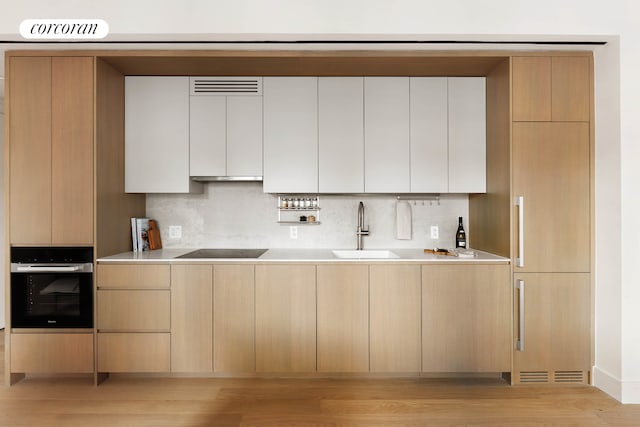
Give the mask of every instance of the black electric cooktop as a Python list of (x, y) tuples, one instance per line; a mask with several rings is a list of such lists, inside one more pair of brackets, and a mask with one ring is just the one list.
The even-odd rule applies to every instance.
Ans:
[(235, 258), (259, 258), (267, 249), (206, 249), (199, 249), (179, 256), (176, 258), (218, 258), (222, 259)]

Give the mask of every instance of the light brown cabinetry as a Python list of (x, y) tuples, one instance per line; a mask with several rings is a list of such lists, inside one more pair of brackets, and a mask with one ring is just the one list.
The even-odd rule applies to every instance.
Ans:
[(528, 56), (513, 58), (512, 98), (513, 102), (513, 121), (590, 121), (590, 58), (585, 56)]
[(98, 372), (169, 372), (171, 367), (171, 322), (170, 265), (98, 265), (96, 305), (97, 317), (97, 362)]
[(516, 275), (516, 282), (519, 288), (515, 296), (517, 338), (521, 346), (515, 353), (514, 363), (517, 367), (515, 381), (520, 382), (587, 382), (590, 365), (590, 282), (589, 273), (526, 273)]
[(11, 337), (10, 356), (12, 372), (24, 372), (45, 374), (54, 373), (94, 373), (94, 341), (93, 333), (13, 333)]
[(421, 368), (421, 272), (419, 265), (370, 265), (370, 372), (419, 372)]
[(213, 298), (212, 271), (212, 265), (171, 265), (171, 372), (211, 372), (213, 357), (213, 314), (212, 310)]
[(94, 107), (93, 88), (93, 57), (10, 57), (9, 62), (9, 90), (10, 102), (9, 124), (10, 146), (10, 240), (13, 245), (91, 245), (93, 241), (93, 131)]
[(515, 235), (524, 237), (524, 254), (517, 253), (517, 257), (524, 259), (523, 266), (516, 264), (515, 270), (519, 272), (588, 272), (590, 268), (590, 160), (589, 123), (546, 122), (542, 123), (514, 123), (512, 140), (513, 166), (513, 192), (515, 197), (524, 197), (523, 223), (515, 222)]
[(255, 302), (254, 265), (215, 265), (213, 272), (213, 317), (213, 342), (213, 370), (217, 373), (248, 373), (255, 372)]
[(516, 326), (513, 382), (588, 382), (591, 356), (591, 323), (590, 319), (592, 223), (591, 210), (592, 131), (591, 114), (592, 59), (586, 56), (513, 57), (512, 82), (513, 98), (512, 149), (512, 196), (514, 200), (512, 256), (514, 263), (515, 310)]
[(300, 372), (316, 372), (316, 265), (288, 264), (286, 265), (255, 265), (256, 353), (256, 371), (273, 373)]
[(367, 265), (317, 265), (317, 366), (319, 372), (369, 372), (369, 274)]
[(423, 265), (422, 270), (422, 371), (427, 372), (508, 372), (511, 368), (511, 300), (510, 271), (508, 265)]

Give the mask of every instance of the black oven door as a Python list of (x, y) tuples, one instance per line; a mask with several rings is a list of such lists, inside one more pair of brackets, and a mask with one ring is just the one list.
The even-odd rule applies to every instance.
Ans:
[(58, 267), (47, 270), (38, 266), (41, 271), (19, 271), (12, 267), (11, 278), (11, 328), (93, 328), (93, 283), (92, 272), (66, 271), (64, 267)]

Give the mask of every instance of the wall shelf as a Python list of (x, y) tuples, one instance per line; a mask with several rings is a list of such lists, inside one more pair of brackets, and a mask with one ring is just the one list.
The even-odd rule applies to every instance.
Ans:
[[(278, 195), (278, 217), (277, 222), (281, 224), (310, 225), (320, 225), (320, 204), (318, 195)], [(299, 219), (302, 217), (306, 218), (303, 220)], [(308, 218), (312, 218), (311, 222)]]

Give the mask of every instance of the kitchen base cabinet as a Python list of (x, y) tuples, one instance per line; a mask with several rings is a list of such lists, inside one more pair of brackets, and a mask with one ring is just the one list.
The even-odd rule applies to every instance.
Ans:
[(511, 299), (510, 272), (508, 265), (436, 265), (430, 266), (424, 265), (422, 271), (422, 371), (427, 372), (508, 372), (511, 368), (511, 316), (510, 303)]
[(515, 313), (516, 325), (516, 334), (519, 345), (514, 354), (514, 383), (538, 382), (588, 382), (591, 354), (590, 299), (590, 276), (585, 273), (528, 273), (516, 275)]
[(316, 371), (316, 265), (307, 265), (291, 264), (287, 265), (256, 265), (255, 279), (256, 323), (256, 371), (264, 373), (289, 373), (293, 372), (308, 373)]
[(217, 373), (250, 373), (255, 372), (255, 300), (254, 265), (215, 265), (213, 272), (213, 341), (213, 370)]
[(111, 331), (135, 330), (139, 331), (160, 330), (168, 333), (170, 327), (170, 310), (171, 296), (169, 290), (135, 290), (99, 289), (97, 295), (97, 323), (99, 332)]
[(171, 265), (171, 372), (212, 372), (213, 323), (212, 302), (213, 293), (212, 280), (212, 265)]
[(170, 268), (169, 264), (155, 265), (125, 264), (121, 265), (99, 265), (96, 278), (98, 287), (96, 295), (97, 363), (99, 373), (120, 372), (171, 372), (171, 311)]
[(171, 338), (169, 333), (132, 333), (99, 333), (97, 341), (98, 347), (97, 364), (98, 372), (110, 373), (149, 373), (154, 372), (169, 373), (171, 368), (171, 357), (170, 344)]
[(162, 289), (170, 289), (170, 265), (142, 265), (138, 264), (116, 265), (109, 265), (99, 264), (97, 268), (97, 282), (99, 288), (120, 289), (145, 289), (149, 288)]
[(370, 372), (392, 372), (405, 373), (420, 372), (421, 368), (421, 270), (419, 265), (370, 265)]
[(369, 372), (369, 353), (368, 330), (369, 313), (368, 300), (369, 295), (368, 270), (367, 265), (318, 265), (317, 278), (318, 282), (317, 287), (317, 362), (318, 372)]
[(44, 374), (55, 373), (94, 373), (94, 333), (12, 333), (11, 338), (11, 372)]

